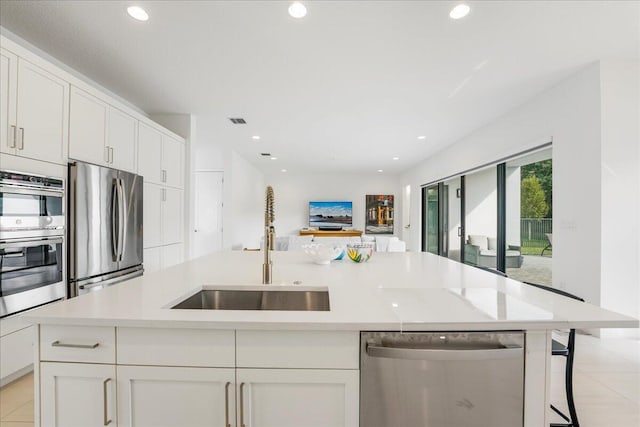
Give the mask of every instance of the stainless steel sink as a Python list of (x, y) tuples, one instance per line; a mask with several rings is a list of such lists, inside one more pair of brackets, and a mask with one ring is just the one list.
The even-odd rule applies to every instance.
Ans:
[(330, 311), (328, 291), (290, 290), (222, 290), (218, 289), (214, 290), (203, 289), (199, 291), (170, 308), (175, 309), (218, 310), (266, 310), (289, 311)]

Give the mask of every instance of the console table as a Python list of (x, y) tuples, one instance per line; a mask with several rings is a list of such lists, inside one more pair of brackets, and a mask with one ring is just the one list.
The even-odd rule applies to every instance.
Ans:
[(300, 230), (300, 235), (303, 236), (312, 235), (315, 237), (360, 237), (364, 233), (360, 230), (345, 230), (325, 231), (309, 229), (310, 230)]

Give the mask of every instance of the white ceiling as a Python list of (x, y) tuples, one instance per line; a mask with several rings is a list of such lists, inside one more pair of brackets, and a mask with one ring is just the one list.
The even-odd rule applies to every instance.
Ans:
[[(378, 169), (397, 174), (488, 122), (593, 61), (600, 59), (627, 59), (640, 57), (640, 3), (635, 1), (474, 1), (470, 15), (456, 22), (447, 16), (455, 1), (306, 1), (308, 16), (298, 21), (287, 14), (288, 1), (4, 1), (0, 2), (1, 25), (150, 113), (191, 113), (197, 116), (198, 140), (229, 145), (265, 172), (280, 171), (374, 173)], [(136, 22), (126, 14), (126, 6), (141, 4), (151, 16), (147, 23)], [(247, 126), (231, 125), (228, 117), (245, 117)], [(276, 161), (260, 158), (259, 152), (269, 152), (278, 157)], [(251, 135), (261, 135), (261, 141), (252, 140)]]

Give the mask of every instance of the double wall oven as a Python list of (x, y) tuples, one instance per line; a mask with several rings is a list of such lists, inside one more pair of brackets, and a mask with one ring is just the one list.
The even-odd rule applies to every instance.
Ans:
[(0, 317), (5, 317), (64, 297), (66, 292), (63, 255), (65, 250), (64, 183), (62, 179), (10, 171), (0, 171)]

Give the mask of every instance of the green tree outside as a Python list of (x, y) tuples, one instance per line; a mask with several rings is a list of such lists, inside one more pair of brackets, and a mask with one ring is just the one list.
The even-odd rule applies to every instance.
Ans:
[(536, 175), (532, 175), (521, 180), (521, 218), (535, 218), (537, 219), (544, 218), (548, 211), (548, 206), (546, 200), (545, 193)]

